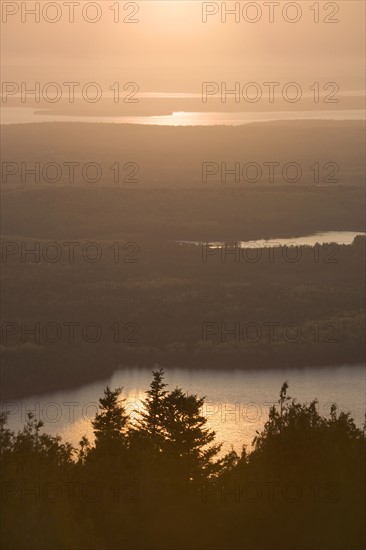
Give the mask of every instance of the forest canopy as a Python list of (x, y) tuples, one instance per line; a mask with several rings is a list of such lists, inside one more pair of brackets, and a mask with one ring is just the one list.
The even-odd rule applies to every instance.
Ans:
[[(250, 453), (244, 446), (240, 455), (233, 450), (220, 457), (220, 445), (202, 413), (204, 398), (188, 393), (177, 387), (169, 390), (164, 378), (164, 371), (153, 371), (153, 378), (138, 416), (133, 422), (125, 408), (122, 388), (106, 388), (99, 402), (99, 410), (92, 422), (95, 440), (92, 444), (84, 436), (76, 449), (59, 437), (46, 434), (42, 429), (43, 423), (30, 413), (23, 429), (16, 434), (7, 427), (6, 414), (2, 414), (0, 428), (3, 513), (3, 548), (7, 550), (38, 548), (64, 550), (132, 548), (136, 549), (213, 548), (218, 550), (231, 548), (267, 550), (316, 548), (320, 550), (362, 550), (365, 540), (364, 528), (365, 495), (362, 489), (365, 475), (365, 431), (356, 427), (350, 415), (333, 406), (328, 417), (319, 414), (316, 401), (304, 405), (289, 397), (287, 381), (282, 386), (277, 403), (271, 407), (267, 421), (262, 431), (257, 433)], [(304, 513), (308, 519), (307, 530), (303, 530)]]

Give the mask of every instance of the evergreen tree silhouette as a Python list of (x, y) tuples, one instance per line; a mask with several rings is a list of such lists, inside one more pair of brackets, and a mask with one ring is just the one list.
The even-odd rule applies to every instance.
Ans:
[(125, 400), (119, 398), (123, 388), (117, 388), (113, 391), (107, 386), (104, 392), (104, 396), (99, 399), (99, 406), (100, 412), (96, 414), (95, 418), (92, 422), (95, 438), (95, 450), (113, 456), (125, 450), (127, 446), (127, 433), (129, 417), (125, 410), (124, 404)]
[(178, 474), (187, 481), (201, 480), (219, 469), (219, 463), (214, 463), (213, 459), (221, 448), (220, 444), (209, 445), (215, 440), (215, 432), (206, 428), (207, 420), (200, 411), (204, 403), (204, 398), (198, 398), (197, 395), (183, 393), (182, 389), (176, 388), (166, 396), (165, 432), (164, 451), (172, 464), (179, 470)]
[[(22, 430), (16, 433), (8, 428), (6, 414), (0, 414), (0, 467), (3, 503), (1, 519), (3, 549), (8, 550), (45, 550), (49, 548), (60, 550), (114, 550), (120, 548), (134, 548), (138, 550), (192, 550), (196, 548), (214, 548), (218, 550), (359, 550), (365, 547), (364, 517), (365, 513), (365, 433), (356, 426), (349, 413), (341, 412), (333, 404), (327, 417), (319, 413), (317, 401), (302, 404), (288, 396), (288, 383), (283, 383), (277, 404), (271, 408), (268, 420), (254, 441), (253, 449), (248, 454), (244, 446), (240, 456), (233, 449), (220, 460), (216, 456), (221, 447), (214, 442), (215, 435), (202, 413), (204, 399), (184, 392), (180, 387), (168, 393), (164, 380), (164, 372), (156, 371), (144, 402), (145, 408), (135, 427), (131, 426), (119, 389), (106, 388), (93, 423), (95, 442), (90, 444), (84, 436), (75, 457), (72, 445), (42, 431), (43, 423), (30, 412)], [(85, 499), (85, 486), (100, 490), (100, 497), (94, 500)], [(293, 488), (299, 497), (293, 500)]]
[(159, 371), (153, 371), (153, 379), (150, 385), (150, 389), (146, 392), (147, 398), (142, 401), (143, 409), (139, 414), (140, 415), (136, 427), (139, 433), (144, 437), (152, 441), (154, 448), (161, 447), (164, 437), (164, 424), (166, 413), (166, 398), (168, 391), (164, 389), (168, 386), (164, 382), (164, 372), (161, 368)]

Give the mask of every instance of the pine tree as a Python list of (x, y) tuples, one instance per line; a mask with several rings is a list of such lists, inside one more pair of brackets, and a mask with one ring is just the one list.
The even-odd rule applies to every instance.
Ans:
[(155, 447), (159, 447), (162, 443), (164, 436), (164, 421), (166, 413), (166, 396), (168, 393), (164, 388), (168, 385), (164, 383), (164, 372), (161, 368), (159, 371), (153, 371), (153, 379), (150, 385), (150, 389), (146, 392), (147, 398), (142, 401), (143, 409), (140, 413), (140, 417), (137, 422), (137, 430), (142, 436), (151, 440)]
[(127, 445), (126, 431), (127, 431), (129, 416), (125, 413), (125, 408), (123, 404), (125, 400), (118, 400), (123, 388), (118, 388), (111, 390), (108, 386), (104, 391), (104, 397), (99, 399), (99, 404), (100, 412), (96, 415), (92, 424), (94, 429), (95, 439), (95, 448), (101, 450), (108, 452), (118, 452)]
[(222, 446), (217, 444), (211, 445), (215, 437), (215, 432), (206, 427), (207, 420), (201, 413), (201, 409), (204, 403), (204, 398), (199, 398), (195, 395), (186, 394), (179, 388), (175, 388), (166, 398), (165, 437), (164, 450), (170, 461), (180, 469), (182, 476), (188, 481), (199, 480), (207, 477), (219, 468), (219, 462), (214, 463), (213, 459), (219, 451)]

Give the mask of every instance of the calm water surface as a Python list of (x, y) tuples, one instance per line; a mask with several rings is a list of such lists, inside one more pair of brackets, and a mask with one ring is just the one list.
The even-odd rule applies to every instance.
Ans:
[[(328, 414), (332, 402), (336, 403), (341, 410), (350, 411), (358, 426), (362, 426), (365, 413), (365, 369), (361, 366), (346, 366), (303, 369), (250, 370), (216, 371), (206, 370), (194, 371), (186, 369), (166, 369), (166, 381), (171, 389), (178, 385), (186, 391), (207, 397), (202, 413), (207, 417), (209, 425), (217, 432), (217, 440), (224, 443), (223, 450), (228, 452), (233, 444), (235, 449), (240, 450), (243, 443), (250, 445), (256, 431), (262, 428), (268, 416), (269, 407), (277, 401), (281, 385), (287, 379), (289, 383), (289, 395), (302, 402), (309, 402), (317, 397), (319, 404), (319, 409), (322, 414)], [(41, 396), (34, 396), (21, 400), (3, 403), (2, 408), (10, 411), (9, 424), (14, 429), (21, 429), (27, 411), (32, 410), (44, 421), (47, 433), (58, 434), (75, 445), (84, 434), (93, 439), (91, 421), (97, 410), (98, 400), (107, 384), (113, 388), (122, 386), (127, 409), (134, 418), (151, 380), (151, 373), (149, 369), (130, 368), (116, 371), (110, 378), (72, 390), (49, 393)]]
[(102, 123), (121, 123), (166, 126), (203, 126), (224, 125), (237, 126), (250, 123), (259, 122), (287, 121), (296, 120), (365, 120), (365, 114), (364, 110), (294, 111), (261, 112), (175, 112), (169, 115), (159, 116), (104, 116), (60, 115), (44, 112), (33, 108), (23, 107), (2, 107), (1, 124), (33, 123), (38, 122), (79, 122)]
[[(280, 238), (262, 239), (254, 241), (238, 241), (237, 245), (241, 248), (268, 248), (277, 246), (314, 246), (317, 244), (335, 243), (339, 245), (351, 245), (356, 236), (366, 235), (366, 234), (361, 232), (341, 231), (330, 231), (326, 232), (321, 232), (301, 237), (285, 238)], [(199, 246), (208, 244), (211, 248), (219, 248), (225, 245), (225, 242), (213, 242), (207, 243), (196, 241), (179, 241), (180, 244), (191, 244)]]

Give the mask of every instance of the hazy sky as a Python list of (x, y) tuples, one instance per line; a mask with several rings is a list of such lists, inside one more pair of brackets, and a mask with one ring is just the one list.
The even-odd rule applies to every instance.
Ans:
[[(104, 0), (98, 3), (102, 14), (100, 21), (93, 24), (85, 22), (81, 15), (81, 7), (87, 3), (79, 0), (80, 6), (75, 6), (75, 23), (69, 23), (69, 9), (63, 1), (58, 2), (62, 15), (60, 21), (53, 24), (45, 22), (35, 23), (33, 16), (27, 15), (25, 22), (21, 22), (20, 2), (1, 2), (3, 9), (12, 10), (14, 4), (20, 10), (2, 23), (2, 46), (3, 80), (41, 82), (74, 80), (112, 83), (134, 81), (139, 83), (142, 91), (199, 91), (202, 81), (296, 81), (300, 82), (329, 81), (339, 82), (343, 89), (363, 88), (364, 62), (364, 1), (348, 1), (329, 4), (339, 5), (340, 11), (335, 17), (341, 20), (336, 24), (314, 23), (314, 13), (309, 8), (314, 2), (302, 0), (297, 3), (302, 9), (301, 21), (292, 24), (284, 21), (281, 12), (284, 2), (275, 10), (275, 22), (269, 23), (269, 8), (258, 2), (262, 9), (262, 18), (258, 23), (236, 22), (230, 16), (225, 24), (220, 21), (220, 13), (209, 17), (206, 25), (202, 21), (202, 2), (185, 0), (136, 2), (140, 10), (134, 17), (139, 23), (113, 23), (114, 14), (110, 8), (115, 2)], [(134, 10), (134, 6), (125, 6), (126, 2), (120, 2), (121, 20)], [(320, 2), (320, 18), (331, 16), (331, 10), (324, 12), (324, 2)], [(226, 2), (228, 8), (232, 8), (236, 2)], [(53, 19), (55, 12), (50, 8), (49, 17)], [(36, 3), (27, 1), (29, 9)], [(256, 15), (252, 10), (248, 16), (252, 18)], [(249, 2), (240, 2), (242, 8)], [(288, 16), (293, 17), (295, 12), (290, 11)], [(89, 15), (95, 17), (91, 7)]]

